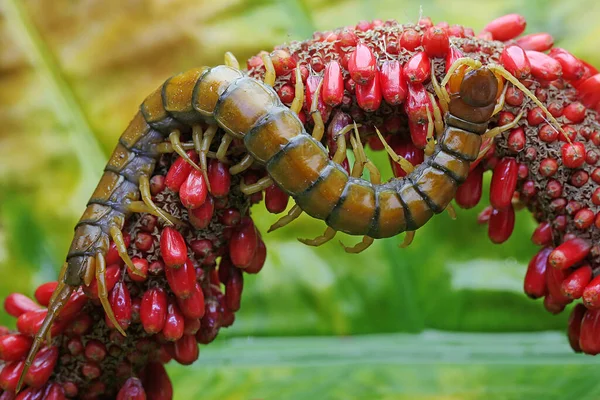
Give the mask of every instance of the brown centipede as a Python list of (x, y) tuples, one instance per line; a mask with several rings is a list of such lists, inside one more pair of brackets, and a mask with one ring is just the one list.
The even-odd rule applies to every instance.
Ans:
[[(321, 140), (324, 130), (323, 118), (319, 109), (319, 86), (314, 92), (311, 111), (315, 127), (310, 135), (298, 115), (303, 104), (304, 86), (300, 68), (296, 68), (295, 96), (290, 108), (286, 107), (273, 89), (275, 75), (270, 58), (265, 56), (266, 74), (263, 82), (245, 75), (231, 56), (226, 56), (229, 65), (195, 69), (170, 78), (143, 102), (139, 111), (123, 134), (87, 207), (75, 230), (75, 235), (46, 317), (36, 336), (25, 364), (24, 376), (54, 320), (77, 287), (90, 284), (95, 276), (98, 283), (99, 297), (108, 317), (121, 333), (126, 334), (117, 322), (108, 303), (105, 280), (106, 258), (111, 237), (121, 257), (132, 270), (137, 271), (128, 255), (121, 231), (128, 216), (136, 212), (147, 212), (162, 218), (165, 224), (178, 225), (180, 221), (155, 205), (152, 200), (149, 178), (159, 157), (166, 152), (176, 152), (197, 170), (206, 175), (206, 158), (217, 129), (227, 132), (214, 156), (222, 159), (232, 139), (243, 139), (248, 155), (229, 170), (237, 174), (255, 162), (264, 165), (269, 175), (253, 184), (243, 184), (241, 190), (247, 194), (264, 189), (274, 183), (296, 200), (297, 205), (276, 227), (283, 226), (303, 211), (327, 223), (328, 229), (321, 237), (303, 242), (313, 245), (324, 243), (338, 231), (364, 236), (362, 242), (346, 251), (358, 252), (367, 248), (375, 238), (391, 237), (405, 231), (412, 232), (425, 224), (434, 214), (442, 212), (453, 198), (459, 184), (466, 179), (471, 163), (479, 158), (483, 135), (490, 138), (516, 125), (518, 118), (508, 124), (488, 130), (488, 124), (496, 112), (501, 111), (504, 80), (509, 81), (536, 101), (535, 97), (505, 69), (497, 65), (484, 66), (473, 60), (458, 57), (449, 67), (446, 77), (434, 87), (441, 106), (431, 100), (432, 112), (427, 107), (427, 116), (432, 122), (426, 138), (427, 160), (415, 168), (393, 152), (383, 141), (392, 158), (406, 170), (407, 176), (382, 183), (375, 168), (361, 149), (362, 144), (358, 136), (350, 138), (359, 162), (350, 174), (340, 166), (345, 146), (340, 146), (331, 159)], [(182, 132), (192, 133), (193, 147), (200, 156), (200, 167), (184, 151), (190, 147), (179, 142)], [(371, 171), (371, 183), (360, 178), (365, 167)], [(548, 118), (555, 122), (554, 117), (540, 104)]]

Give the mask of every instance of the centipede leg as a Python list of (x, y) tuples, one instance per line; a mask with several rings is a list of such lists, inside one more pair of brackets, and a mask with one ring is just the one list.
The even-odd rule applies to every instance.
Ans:
[(449, 215), (452, 220), (456, 220), (457, 218), (457, 214), (455, 208), (451, 205), (453, 204), (448, 204), (445, 209)]
[(391, 159), (399, 165), (403, 171), (409, 174), (414, 171), (415, 167), (408, 160), (403, 157), (399, 156), (389, 145), (383, 137), (379, 130), (375, 128), (376, 132), (385, 148), (387, 152)]
[(44, 341), (44, 338), (49, 336), (53, 323), (69, 300), (74, 289), (74, 287), (69, 285), (63, 285), (58, 292), (53, 302), (50, 302), (46, 316), (34, 338), (33, 342), (26, 359), (23, 371), (20, 376), (16, 387), (16, 392), (19, 392), (23, 384), (25, 377)]
[(271, 57), (267, 54), (266, 53), (262, 55), (262, 59), (266, 70), (264, 77), (264, 83), (269, 86), (274, 86), (276, 77), (276, 75), (275, 71)]
[(83, 282), (85, 286), (89, 286), (93, 280), (96, 268), (96, 261), (94, 257), (88, 257), (87, 260), (87, 265), (86, 265), (83, 277)]
[(298, 65), (295, 70), (295, 76), (296, 80), (295, 87), (295, 96), (290, 107), (291, 111), (298, 115), (302, 108), (304, 100), (304, 82), (303, 84), (300, 68)]
[(439, 83), (435, 74), (435, 69), (432, 62), (431, 69), (430, 67), (431, 73), (431, 82), (435, 93), (440, 102), (440, 105), (444, 114), (448, 111), (449, 100), (449, 96), (445, 88), (446, 87), (441, 87)]
[(127, 252), (127, 248), (125, 242), (121, 229), (115, 224), (111, 224), (109, 231), (111, 237), (116, 247), (118, 253), (121, 258), (125, 263), (130, 270), (137, 275), (143, 276), (134, 265), (132, 261)]
[(107, 318), (111, 321), (115, 328), (124, 336), (126, 336), (126, 333), (117, 321), (111, 306), (108, 300), (108, 294), (106, 278), (106, 263), (104, 255), (101, 253), (96, 254), (96, 266), (95, 275), (98, 287), (98, 297), (106, 314)]
[(312, 104), (310, 112), (314, 123), (314, 127), (312, 133), (312, 137), (316, 140), (320, 142), (322, 139), (325, 129), (325, 128), (321, 113), (318, 109), (318, 103), (320, 92), (322, 86), (323, 80), (321, 80), (313, 96), (312, 100)]
[(161, 209), (153, 202), (152, 197), (150, 190), (150, 184), (149, 179), (147, 175), (141, 175), (139, 179), (139, 188), (142, 200), (146, 206), (150, 209), (152, 214), (156, 215), (165, 220), (168, 225), (182, 224), (176, 217), (172, 216), (168, 213)]
[(240, 190), (246, 195), (250, 195), (264, 190), (270, 186), (274, 183), (271, 178), (267, 176), (260, 179), (255, 183), (251, 184), (246, 184), (243, 180), (240, 184)]
[(415, 236), (415, 232), (413, 231), (407, 231), (404, 238), (403, 243), (398, 246), (401, 248), (405, 248), (409, 246), (413, 241)]
[(435, 147), (435, 141), (433, 135), (434, 128), (434, 124), (432, 116), (430, 111), (427, 106), (426, 113), (428, 122), (427, 125), (427, 130), (426, 139), (427, 143), (424, 152), (426, 156), (430, 156), (433, 154)]
[(327, 227), (324, 233), (320, 236), (316, 237), (313, 239), (304, 239), (298, 238), (298, 240), (302, 243), (306, 245), (313, 246), (320, 246), (326, 243), (335, 237), (337, 231), (330, 227)]
[[(212, 193), (210, 182), (208, 178), (207, 166), (206, 153), (204, 153), (204, 159), (202, 159), (201, 154), (203, 138), (203, 130), (201, 125), (197, 124), (192, 127), (192, 138), (194, 147), (200, 158), (200, 166), (209, 192)], [(225, 56), (227, 57), (228, 52)]]
[(253, 157), (249, 154), (246, 154), (242, 159), (241, 161), (231, 167), (230, 167), (229, 171), (231, 175), (235, 175), (240, 173), (248, 169), (252, 165), (254, 161)]
[(196, 150), (199, 156), (199, 162), (207, 183), (208, 183), (208, 179), (207, 172), (208, 168), (207, 163), (207, 155), (218, 128), (216, 125), (212, 125), (204, 132), (203, 136), (201, 129), (196, 129), (195, 134), (193, 130), (193, 139)]
[(493, 116), (499, 113), (504, 108), (505, 102), (506, 93), (508, 88), (508, 84), (505, 84), (501, 95), (498, 99), (497, 103), (492, 114), (492, 116)]
[(494, 142), (492, 139), (496, 136), (508, 130), (512, 129), (517, 126), (524, 113), (523, 111), (516, 116), (514, 120), (507, 124), (497, 127), (491, 129), (486, 132), (482, 135), (482, 140), (488, 140), (488, 145), (483, 148), (479, 153), (477, 160), (483, 157), (491, 147)]
[(65, 285), (64, 280), (65, 275), (68, 267), (68, 263), (66, 262), (65, 262), (62, 267), (59, 274), (57, 287), (52, 294), (48, 303), (48, 304), (52, 304), (55, 300), (57, 296), (62, 290)]
[(436, 138), (440, 137), (444, 130), (444, 123), (443, 119), (442, 114), (435, 98), (432, 94), (428, 92), (429, 97), (432, 105), (433, 111), (433, 120), (436, 134)]
[(173, 150), (189, 164), (198, 171), (202, 171), (200, 167), (188, 156), (185, 150), (182, 146), (180, 140), (180, 134), (179, 130), (174, 130), (169, 136), (169, 140), (173, 148)]
[(224, 55), (224, 64), (239, 70), (240, 69), (240, 65), (236, 57), (230, 52), (226, 52)]
[(294, 205), (290, 210), (287, 215), (281, 218), (269, 228), (268, 233), (269, 233), (282, 227), (290, 223), (299, 217), (302, 213), (302, 211), (298, 205)]
[(340, 244), (344, 247), (344, 250), (348, 253), (352, 253), (356, 254), (361, 252), (365, 250), (369, 247), (374, 243), (374, 238), (373, 238), (369, 236), (363, 236), (363, 237), (362, 241), (351, 247), (349, 247), (345, 246), (340, 240)]
[(228, 134), (224, 134), (222, 138), (216, 154), (217, 159), (223, 163), (229, 163), (226, 157), (226, 154), (229, 148), (229, 147), (233, 140), (232, 136)]

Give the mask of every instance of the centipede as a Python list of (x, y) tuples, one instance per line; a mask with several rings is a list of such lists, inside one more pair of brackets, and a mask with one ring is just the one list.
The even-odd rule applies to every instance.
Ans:
[[(574, 310), (568, 338), (575, 350), (594, 354), (600, 350), (591, 337), (596, 306), (600, 304), (600, 280), (596, 279), (598, 259), (596, 208), (600, 203), (600, 189), (594, 190), (591, 203), (566, 201), (566, 193), (600, 183), (600, 168), (588, 172), (598, 158), (598, 150), (586, 150), (584, 140), (599, 146), (598, 122), (600, 83), (598, 70), (563, 49), (555, 48), (548, 34), (524, 35), (525, 19), (513, 13), (493, 21), (477, 36), (468, 28), (433, 23), (426, 17), (415, 24), (375, 21), (315, 34), (311, 40), (290, 43), (250, 58), (244, 71), (232, 53), (226, 53), (224, 65), (198, 68), (172, 76), (146, 98), (120, 138), (78, 224), (58, 281), (46, 302), (47, 310), (29, 335), (34, 337), (9, 388), (18, 392), (25, 383), (34, 388), (29, 372), (45, 342), (50, 345), (62, 322), (70, 322), (64, 312), (91, 294), (111, 330), (126, 338), (130, 316), (124, 315), (116, 298), (124, 294), (124, 284), (115, 284), (115, 265), (121, 264), (132, 282), (146, 282), (149, 266), (160, 261), (169, 286), (170, 306), (184, 308), (204, 294), (194, 282), (200, 279), (195, 269), (205, 267), (213, 288), (224, 283), (237, 297), (226, 302), (232, 311), (239, 309), (241, 271), (258, 273), (264, 262), (266, 250), (249, 217), (249, 205), (260, 201), (264, 191), (266, 207), (273, 213), (288, 212), (271, 226), (270, 231), (287, 226), (303, 213), (325, 222), (326, 230), (314, 239), (298, 239), (309, 246), (320, 246), (332, 240), (338, 232), (363, 237), (356, 245), (342, 247), (349, 253), (365, 252), (374, 240), (405, 234), (401, 247), (409, 246), (417, 231), (435, 215), (446, 211), (453, 215), (452, 200), (467, 209), (480, 203), (483, 170), (493, 169), (490, 204), (479, 220), (489, 225), (489, 238), (497, 244), (506, 241), (513, 230), (515, 209), (529, 207), (540, 222), (532, 240), (543, 247), (530, 264), (525, 279), (525, 292), (532, 298), (543, 297), (547, 309), (556, 314), (574, 299), (585, 299)], [(146, 290), (141, 303), (151, 315), (140, 315), (145, 337), (159, 334), (180, 341), (184, 336), (156, 322), (154, 311), (167, 302), (165, 290), (152, 286)], [(364, 147), (388, 153), (394, 176), (386, 181)], [(229, 254), (209, 254), (211, 229), (229, 237)], [(130, 246), (129, 226), (148, 227), (150, 232), (160, 231), (159, 238), (137, 235), (135, 257)], [(526, 166), (535, 165), (543, 179), (537, 182)], [(199, 322), (205, 313), (203, 302), (202, 311), (185, 317)], [(541, 151), (526, 145), (533, 141), (546, 145)], [(562, 155), (562, 166), (556, 161), (556, 154)], [(562, 187), (560, 177), (573, 188)], [(168, 205), (174, 199), (181, 206)], [(289, 197), (296, 203), (288, 208)]]

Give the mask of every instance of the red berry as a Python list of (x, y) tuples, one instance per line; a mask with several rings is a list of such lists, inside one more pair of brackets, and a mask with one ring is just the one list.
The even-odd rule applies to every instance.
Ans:
[[(181, 186), (179, 193), (182, 204), (189, 209), (199, 208), (205, 202), (208, 191), (206, 183), (202, 172), (194, 169), (190, 173), (187, 178)], [(214, 191), (211, 185), (211, 189)]]
[(44, 309), (28, 297), (22, 294), (18, 293), (10, 293), (6, 298), (4, 302), (4, 307), (6, 312), (10, 315), (17, 318), (21, 315), (25, 313), (30, 311), (34, 311)]
[[(165, 178), (165, 184), (168, 188), (174, 192), (178, 192), (181, 186), (186, 180), (193, 169), (193, 168), (187, 161), (180, 157), (173, 162), (173, 163), (169, 169)], [(187, 154), (190, 159), (196, 163), (198, 162), (198, 154), (194, 151), (189, 150)]]
[(542, 246), (546, 246), (552, 244), (552, 226), (547, 222), (541, 222), (535, 230), (533, 234), (531, 239), (534, 244)]
[(286, 51), (281, 49), (277, 49), (270, 54), (273, 65), (277, 76), (282, 76), (290, 74), (296, 67), (296, 62), (294, 58)]
[(289, 195), (286, 193), (275, 184), (273, 184), (265, 190), (265, 205), (268, 211), (272, 213), (277, 214), (283, 212), (287, 207)]
[(19, 360), (26, 356), (32, 344), (32, 338), (21, 334), (8, 334), (0, 337), (0, 359), (6, 362)]
[(142, 374), (142, 379), (143, 385), (148, 394), (148, 400), (171, 400), (173, 397), (173, 390), (171, 382), (163, 365), (158, 362), (150, 362), (145, 368)]
[(208, 173), (207, 173), (211, 189), (211, 194), (216, 197), (221, 197), (225, 196), (229, 193), (231, 182), (231, 175), (228, 166), (216, 159), (211, 159), (208, 166)]
[(87, 359), (91, 361), (100, 362), (106, 357), (107, 351), (106, 347), (103, 343), (96, 339), (92, 339), (87, 342), (85, 349), (84, 354)]
[(438, 27), (429, 27), (425, 32), (423, 36), (422, 42), (426, 53), (431, 57), (445, 57), (448, 52), (450, 48), (449, 39), (446, 30)]
[(406, 99), (408, 89), (404, 77), (401, 64), (396, 59), (391, 61), (387, 61), (382, 64), (380, 73), (380, 80), (382, 95), (386, 102), (391, 105), (397, 105), (402, 103)]
[(518, 79), (525, 79), (531, 74), (531, 66), (528, 58), (525, 52), (521, 47), (513, 45), (509, 46), (505, 47), (501, 55), (500, 60), (501, 64), (514, 76)]
[(204, 229), (209, 225), (212, 219), (214, 210), (214, 201), (211, 195), (207, 195), (206, 201), (199, 207), (189, 211), (190, 222), (195, 228), (199, 230)]
[(187, 261), (187, 247), (183, 236), (175, 229), (171, 227), (165, 227), (161, 233), (160, 242), (160, 248), (162, 257), (167, 267), (178, 268), (182, 266)]
[(595, 355), (600, 353), (600, 310), (587, 310), (583, 317), (580, 328), (580, 337), (579, 344), (582, 351), (587, 354)]
[(589, 253), (591, 246), (587, 240), (579, 238), (574, 238), (563, 243), (553, 250), (548, 259), (549, 265), (558, 269), (566, 269), (585, 259)]
[(176, 297), (184, 299), (190, 297), (195, 288), (196, 280), (196, 271), (192, 262), (188, 259), (181, 268), (166, 268), (166, 277), (170, 287)]
[(198, 359), (199, 351), (195, 336), (191, 335), (184, 335), (183, 337), (175, 342), (173, 355), (175, 360), (179, 363), (183, 365), (189, 365)]
[(485, 26), (484, 31), (490, 32), (492, 35), (494, 40), (507, 41), (515, 38), (525, 30), (526, 24), (525, 18), (518, 14), (508, 14), (493, 20)]
[(254, 257), (252, 261), (248, 267), (244, 269), (244, 272), (251, 274), (255, 274), (259, 272), (263, 268), (266, 258), (266, 248), (264, 243), (260, 237), (258, 239), (258, 246)]
[(524, 281), (524, 292), (531, 298), (536, 299), (545, 296), (547, 293), (546, 278), (546, 271), (547, 259), (552, 249), (550, 248), (543, 248), (530, 260)]
[(409, 51), (413, 51), (421, 45), (421, 34), (413, 29), (409, 28), (404, 30), (400, 38), (400, 45), (405, 49)]
[(582, 352), (581, 348), (579, 344), (581, 328), (581, 323), (587, 308), (582, 304), (577, 304), (573, 309), (569, 318), (568, 325), (568, 339), (570, 344), (572, 348), (575, 352)]
[(183, 314), (186, 318), (202, 318), (205, 312), (205, 308), (204, 295), (199, 285), (196, 282), (194, 289), (189, 297), (185, 299), (179, 298), (176, 299), (180, 309)]
[(575, 271), (568, 275), (561, 285), (561, 290), (563, 295), (571, 299), (578, 299), (582, 297), (585, 288), (592, 278), (592, 270), (589, 265), (585, 265), (576, 269)]
[(510, 207), (500, 210), (494, 209), (489, 219), (488, 232), (488, 236), (493, 243), (499, 244), (505, 242), (511, 235), (514, 229), (515, 215), (513, 207), (509, 206)]
[[(122, 282), (117, 282), (114, 286), (114, 288), (110, 294), (109, 299), (113, 312), (117, 321), (123, 330), (126, 330), (131, 322), (132, 316), (132, 304), (130, 294), (126, 284)], [(107, 325), (111, 325), (110, 321), (106, 318)]]
[(554, 39), (550, 34), (546, 33), (534, 33), (523, 36), (517, 39), (516, 44), (525, 50), (531, 50), (539, 52), (544, 52), (548, 50), (552, 47), (554, 43)]
[(348, 68), (351, 78), (359, 85), (364, 85), (370, 82), (375, 77), (376, 71), (376, 57), (368, 46), (361, 42), (356, 45), (356, 49), (350, 54), (350, 58), (348, 64)]
[[(107, 292), (110, 292), (114, 287), (116, 283), (120, 280), (121, 276), (121, 269), (119, 265), (114, 264), (108, 266), (106, 270), (105, 276)], [(89, 286), (85, 292), (90, 297), (94, 299), (98, 299), (98, 284), (96, 279), (94, 278)]]
[(566, 50), (559, 48), (551, 48), (549, 55), (560, 63), (562, 68), (563, 76), (565, 79), (573, 81), (578, 80), (582, 78), (585, 72), (585, 66), (582, 61), (578, 59)]
[(146, 281), (149, 267), (148, 261), (144, 258), (138, 258), (136, 257), (131, 260), (135, 268), (135, 272), (128, 267), (127, 268), (127, 273), (130, 279), (136, 282), (141, 282)]
[(48, 282), (40, 285), (36, 290), (34, 296), (39, 304), (46, 307), (49, 305), (50, 299), (54, 291), (58, 285), (58, 281), (51, 281), (53, 282)]
[(516, 189), (518, 174), (518, 166), (515, 158), (505, 157), (495, 166), (490, 186), (490, 204), (497, 210), (501, 210), (510, 207), (513, 194)]
[(117, 395), (117, 400), (146, 400), (147, 396), (141, 381), (137, 378), (133, 377), (129, 377), (119, 391)]
[(511, 130), (508, 137), (507, 142), (508, 148), (514, 152), (519, 152), (523, 150), (526, 143), (526, 138), (525, 133), (523, 128), (519, 127)]
[(226, 286), (225, 296), (227, 308), (232, 311), (238, 311), (240, 307), (241, 298), (241, 294), (243, 289), (243, 276), (241, 270), (237, 268), (230, 269), (230, 275), (227, 281)]
[(465, 181), (457, 189), (455, 197), (456, 203), (462, 208), (467, 209), (475, 207), (479, 203), (482, 194), (483, 174), (484, 170), (480, 165), (470, 172)]
[(526, 51), (526, 54), (530, 62), (532, 75), (536, 78), (548, 81), (553, 81), (559, 78), (562, 72), (562, 68), (560, 63), (546, 54), (536, 51)]
[(404, 76), (408, 83), (423, 83), (427, 81), (430, 77), (430, 73), (431, 69), (430, 62), (429, 58), (425, 52), (418, 52), (412, 56), (404, 66), (403, 71)]
[(357, 102), (359, 106), (362, 109), (368, 112), (373, 112), (377, 110), (381, 105), (382, 97), (381, 86), (379, 76), (379, 71), (376, 72), (375, 76), (368, 82), (362, 85), (357, 85), (355, 89)]
[(169, 341), (177, 341), (183, 336), (184, 332), (184, 317), (176, 303), (172, 301), (170, 301), (167, 308), (167, 313), (166, 317), (165, 324), (162, 330), (162, 333), (165, 339)]
[(322, 97), (324, 102), (328, 105), (334, 107), (341, 104), (344, 93), (344, 85), (342, 69), (338, 62), (332, 60), (326, 65), (323, 77)]
[(563, 165), (568, 168), (579, 168), (584, 164), (585, 160), (586, 153), (584, 144), (580, 142), (575, 142), (571, 143), (567, 143), (563, 144), (561, 150)]
[(141, 322), (146, 332), (152, 334), (160, 332), (163, 328), (166, 320), (167, 304), (167, 296), (163, 289), (159, 288), (150, 288), (143, 295), (141, 304), (140, 313)]
[(251, 219), (246, 217), (232, 236), (229, 246), (231, 260), (236, 267), (243, 268), (248, 267), (252, 261), (257, 248), (258, 238), (254, 225)]
[(584, 105), (579, 102), (573, 102), (568, 105), (564, 108), (563, 115), (569, 120), (574, 123), (579, 123), (584, 120), (585, 116), (586, 109)]

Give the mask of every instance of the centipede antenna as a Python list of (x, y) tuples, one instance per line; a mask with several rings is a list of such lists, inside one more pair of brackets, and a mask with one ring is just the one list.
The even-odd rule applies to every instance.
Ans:
[(504, 85), (504, 88), (499, 98), (498, 99), (497, 103), (493, 112), (492, 115), (493, 116), (500, 112), (503, 108), (505, 103), (505, 97), (508, 87), (508, 85)]
[(503, 67), (496, 64), (492, 64), (487, 66), (488, 69), (499, 74), (514, 85), (533, 101), (536, 105), (542, 109), (552, 123), (550, 126), (554, 125), (554, 128), (563, 135), (566, 139), (568, 143), (572, 143), (568, 135), (564, 131), (561, 125), (538, 98), (515, 77)]
[(394, 162), (398, 163), (403, 171), (408, 174), (412, 172), (415, 168), (413, 164), (403, 157), (399, 156), (389, 145), (382, 135), (379, 130), (375, 127), (376, 132), (385, 148), (387, 152)]
[(407, 231), (404, 237), (404, 238), (403, 242), (398, 246), (401, 248), (405, 248), (409, 246), (413, 242), (415, 235), (415, 231)]
[(233, 54), (234, 53), (227, 51), (224, 55), (224, 61), (225, 65), (226, 65), (239, 70), (240, 69), (240, 65), (237, 59)]
[(253, 164), (254, 160), (254, 159), (248, 152), (242, 159), (241, 161), (229, 168), (229, 171), (231, 175), (235, 175), (240, 173), (248, 169)]
[(301, 208), (296, 204), (290, 210), (287, 215), (281, 218), (275, 223), (271, 226), (267, 232), (269, 233), (282, 227), (290, 223), (299, 217), (303, 212)]
[(223, 163), (228, 164), (229, 162), (226, 157), (226, 154), (229, 148), (229, 147), (233, 140), (233, 137), (229, 134), (227, 133), (222, 136), (221, 142), (216, 153), (217, 159)]
[[(127, 336), (125, 332), (117, 320), (115, 316), (111, 306), (108, 300), (108, 294), (106, 278), (106, 262), (103, 254), (100, 251), (96, 256), (96, 268), (95, 273), (96, 279), (98, 286), (98, 297), (109, 321), (111, 321), (115, 328), (125, 337)], [(133, 273), (137, 272), (134, 269)]]
[(318, 109), (318, 103), (320, 91), (322, 86), (323, 80), (321, 79), (313, 96), (312, 101), (310, 113), (313, 119), (314, 125), (315, 123), (312, 133), (312, 137), (316, 140), (320, 142), (323, 136), (325, 129), (324, 124), (321, 113)]
[[(200, 157), (201, 152), (202, 148), (203, 136), (203, 130), (201, 125), (195, 124), (192, 128), (192, 139), (194, 148), (199, 156)], [(212, 193), (212, 191), (208, 177), (206, 161), (206, 157), (204, 157), (204, 165), (200, 159), (200, 165), (205, 182), (209, 193)], [(229, 52), (225, 54), (227, 55)]]
[(316, 246), (314, 247), (320, 246), (328, 242), (334, 238), (337, 232), (332, 227), (327, 227), (323, 234), (313, 239), (304, 239), (298, 238), (298, 241), (306, 245), (311, 246)]
[(17, 394), (21, 390), (24, 380), (34, 359), (41, 347), (45, 338), (50, 334), (52, 325), (55, 320), (69, 300), (74, 289), (74, 287), (68, 285), (64, 285), (57, 294), (55, 298), (55, 301), (49, 304), (48, 311), (35, 337), (26, 359), (24, 367), (17, 384), (16, 389)]
[(276, 75), (272, 60), (269, 54), (265, 53), (261, 57), (263, 61), (265, 68), (266, 71), (264, 77), (264, 83), (269, 86), (273, 87), (275, 83)]
[(172, 146), (174, 151), (196, 170), (201, 171), (201, 169), (187, 154), (185, 150), (182, 146), (180, 140), (180, 134), (179, 130), (174, 130), (169, 136), (169, 140)]
[(295, 76), (296, 80), (295, 87), (295, 96), (290, 107), (291, 111), (298, 115), (303, 105), (304, 99), (304, 86), (301, 73), (300, 66), (298, 65), (295, 70)]
[[(466, 65), (473, 69), (481, 68), (482, 64), (478, 61), (467, 57), (461, 57), (456, 60), (450, 67), (447, 73), (440, 84), (442, 88), (445, 88), (449, 81), (451, 77), (457, 69), (463, 65)], [(450, 100), (448, 95), (447, 102), (451, 101)], [(447, 91), (446, 94), (447, 96)]]

